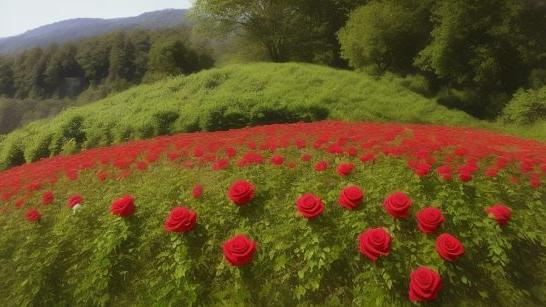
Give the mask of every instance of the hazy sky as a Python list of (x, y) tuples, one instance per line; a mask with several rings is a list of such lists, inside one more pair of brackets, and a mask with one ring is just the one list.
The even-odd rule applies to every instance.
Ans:
[(104, 18), (125, 17), (138, 15), (145, 12), (169, 8), (188, 8), (192, 5), (190, 0), (56, 0), (52, 1), (42, 0), (0, 0), (0, 37), (16, 35), (40, 26), (67, 19), (83, 17)]

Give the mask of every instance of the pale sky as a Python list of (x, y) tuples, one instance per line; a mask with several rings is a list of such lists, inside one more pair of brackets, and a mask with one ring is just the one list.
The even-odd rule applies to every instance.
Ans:
[(146, 12), (170, 8), (188, 8), (192, 5), (190, 0), (0, 0), (0, 38), (20, 34), (26, 31), (40, 26), (67, 19), (86, 17), (93, 18), (109, 18), (135, 16), (140, 14)]

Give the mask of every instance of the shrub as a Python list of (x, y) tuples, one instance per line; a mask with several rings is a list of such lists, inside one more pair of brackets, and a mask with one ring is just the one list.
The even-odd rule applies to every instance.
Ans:
[(505, 108), (502, 117), (505, 122), (514, 122), (520, 124), (531, 124), (537, 121), (546, 120), (546, 85), (541, 88), (536, 90), (531, 89), (526, 91), (521, 90), (516, 93)]
[(50, 148), (51, 143), (54, 135), (48, 134), (41, 134), (35, 138), (34, 142), (29, 145), (25, 148), (25, 157), (26, 161), (30, 162), (34, 162), (39, 160), (43, 158), (49, 157), (51, 153)]
[[(544, 237), (546, 148), (545, 144), (471, 129), (416, 125), (328, 122), (264, 126), (224, 132), (181, 134), (86, 151), (77, 155), (57, 157), (0, 172), (0, 305), (146, 305), (250, 305), (409, 306), (412, 301), (431, 300), (434, 306), (541, 306), (546, 304), (546, 242)], [(70, 209), (72, 195), (80, 196), (80, 205)], [(223, 170), (212, 169), (220, 159), (228, 164)], [(326, 162), (320, 172), (313, 167), (319, 161)], [(193, 189), (198, 183), (202, 189), (196, 198)], [(427, 276), (437, 281), (428, 288)], [(279, 165), (273, 157), (282, 157), (285, 162)], [(306, 153), (311, 159), (301, 159)]]
[(171, 133), (173, 123), (179, 118), (179, 114), (173, 111), (162, 111), (164, 112), (155, 113), (153, 116), (153, 121), (156, 128), (157, 134), (155, 135), (163, 135)]
[(215, 131), (226, 130), (245, 127), (249, 124), (249, 119), (246, 112), (236, 106), (232, 107), (224, 105), (217, 105), (205, 110), (200, 117), (201, 122), (200, 123), (201, 129), (205, 131)]
[(429, 97), (433, 94), (428, 80), (424, 76), (420, 75), (408, 75), (401, 80), (401, 84), (405, 87), (414, 92), (424, 96)]

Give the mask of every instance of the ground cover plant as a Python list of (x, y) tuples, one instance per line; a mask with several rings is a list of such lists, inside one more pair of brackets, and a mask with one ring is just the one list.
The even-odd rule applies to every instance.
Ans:
[(220, 132), (203, 132), (173, 135), (84, 151), (77, 155), (53, 157), (0, 172), (0, 301), (2, 305), (265, 305), (325, 304), (332, 305), (410, 305), (414, 302), (455, 306), (499, 305), (503, 306), (544, 305), (546, 301), (545, 206), (546, 144), (473, 129), (423, 125), (327, 122), (270, 125)]

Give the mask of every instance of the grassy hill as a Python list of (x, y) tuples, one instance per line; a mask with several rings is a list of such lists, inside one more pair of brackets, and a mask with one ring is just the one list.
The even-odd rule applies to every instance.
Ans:
[(186, 77), (178, 77), (148, 85), (143, 85), (86, 106), (70, 109), (51, 119), (35, 122), (6, 136), (0, 143), (0, 160), (3, 168), (62, 153), (73, 153), (82, 149), (108, 145), (134, 139), (143, 139), (176, 132), (207, 131), (223, 130), (253, 125), (284, 122), (311, 121), (326, 119), (340, 119), (352, 121), (391, 121), (411, 123), (429, 123), (449, 125), (464, 125), (478, 127), (499, 128), (492, 124), (481, 122), (460, 111), (449, 110), (424, 97), (414, 93), (396, 82), (376, 79), (359, 73), (306, 64), (285, 64), (258, 63), (230, 66), (206, 71)]

